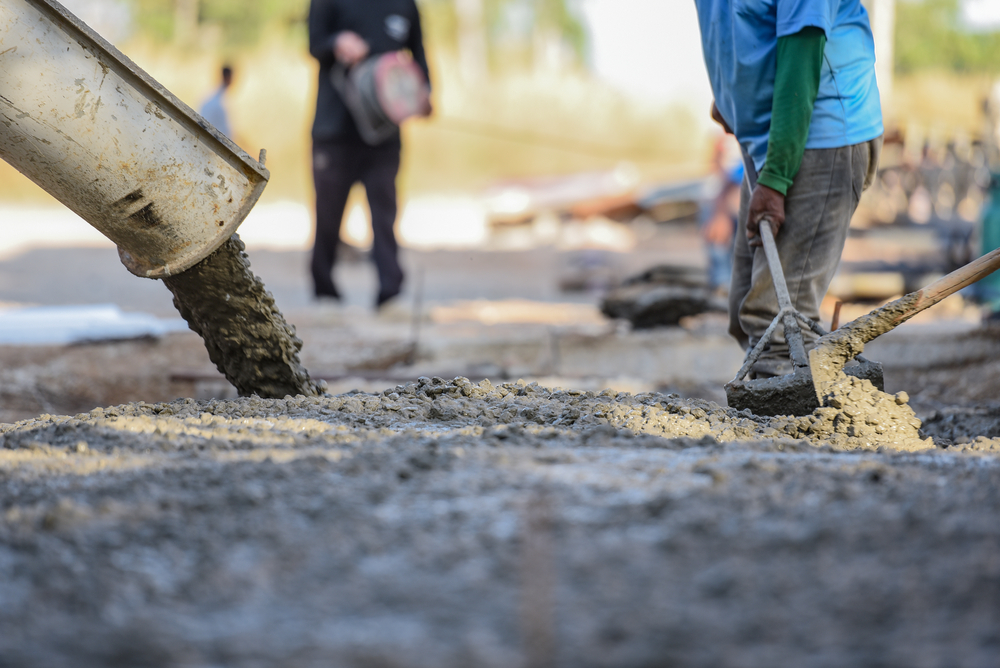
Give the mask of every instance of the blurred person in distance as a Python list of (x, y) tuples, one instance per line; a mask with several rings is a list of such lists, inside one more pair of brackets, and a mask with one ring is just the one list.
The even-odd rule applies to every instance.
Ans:
[(200, 115), (226, 136), (232, 139), (232, 133), (225, 101), (225, 96), (233, 81), (233, 70), (228, 64), (221, 68), (221, 84), (212, 95), (203, 102), (199, 110)]
[(713, 172), (706, 181), (707, 186), (704, 200), (701, 205), (699, 229), (705, 246), (708, 263), (708, 286), (713, 293), (721, 296), (728, 295), (732, 272), (732, 259), (735, 236), (738, 225), (740, 187), (744, 173), (743, 164), (737, 160), (734, 165), (729, 155), (732, 139), (730, 135), (722, 135), (715, 143), (713, 153)]
[(400, 162), (401, 141), (398, 131), (378, 145), (370, 146), (364, 142), (342, 97), (330, 80), (334, 66), (353, 67), (369, 57), (400, 50), (408, 50), (428, 81), (429, 73), (424, 50), (419, 12), (414, 0), (311, 0), (308, 20), (310, 51), (320, 64), (316, 112), (312, 129), (314, 182), (316, 193), (316, 232), (311, 264), (315, 298), (339, 300), (340, 294), (332, 278), (345, 206), (352, 186), (358, 181), (364, 185), (370, 209), (373, 232), (372, 254), (378, 271), (380, 288), (375, 302), (377, 309), (401, 292), (403, 274), (398, 259), (398, 248), (393, 228), (397, 213), (396, 180)]
[[(984, 255), (1000, 247), (1000, 80), (996, 80), (992, 88), (990, 94), (984, 102), (985, 125), (983, 135), (984, 146), (991, 175), (987, 196), (981, 211), (979, 225), (980, 253)], [(984, 309), (982, 314), (984, 323), (993, 326), (1000, 325), (1000, 271), (983, 278), (976, 286), (976, 295), (983, 304)]]
[[(735, 241), (734, 264), (729, 300), (730, 332), (746, 350), (757, 343), (778, 312), (778, 304), (758, 233), (761, 220), (770, 220), (793, 306), (806, 316), (818, 321), (820, 303), (837, 269), (851, 219), (863, 191), (874, 181), (884, 133), (875, 72), (874, 42), (866, 10), (859, 0), (764, 0), (749, 7), (738, 0), (695, 0), (702, 37), (703, 53), (715, 99), (711, 109), (712, 118), (737, 138), (743, 151), (746, 174), (742, 186), (739, 228)], [(757, 378), (792, 372), (785, 338), (776, 336), (750, 373)], [(802, 331), (807, 349), (813, 346), (816, 335), (806, 328)]]
[(744, 173), (743, 165), (737, 165), (723, 174), (723, 184), (719, 192), (711, 202), (709, 216), (702, 228), (702, 235), (706, 245), (709, 263), (709, 288), (718, 295), (727, 295), (731, 282), (733, 263), (733, 250), (738, 223), (740, 188)]

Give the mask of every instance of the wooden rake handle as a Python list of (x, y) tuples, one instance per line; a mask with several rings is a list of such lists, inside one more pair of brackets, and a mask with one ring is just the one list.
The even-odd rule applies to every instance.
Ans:
[(836, 380), (847, 361), (864, 351), (864, 345), (963, 288), (987, 276), (1000, 268), (1000, 249), (997, 249), (954, 271), (922, 289), (901, 298), (869, 313), (821, 337), (809, 354), (810, 363), (814, 385), (822, 404), (822, 394), (826, 385)]

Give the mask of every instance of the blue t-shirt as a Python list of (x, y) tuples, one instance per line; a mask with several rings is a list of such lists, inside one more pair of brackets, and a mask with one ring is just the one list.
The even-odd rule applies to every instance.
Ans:
[(807, 149), (844, 147), (874, 139), (883, 133), (881, 109), (875, 74), (874, 42), (867, 13), (859, 0), (695, 0), (700, 22), (704, 56), (717, 108), (754, 161), (757, 172), (761, 171), (766, 160), (776, 68), (777, 38), (799, 33), (805, 26), (823, 29), (827, 39), (818, 92), (806, 145)]

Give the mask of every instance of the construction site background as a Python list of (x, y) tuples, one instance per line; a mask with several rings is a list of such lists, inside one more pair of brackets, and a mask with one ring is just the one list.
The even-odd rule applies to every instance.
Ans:
[[(434, 80), (434, 118), (407, 124), (400, 187), (402, 197), (428, 193), (477, 191), (500, 179), (610, 170), (625, 162), (635, 166), (640, 182), (652, 183), (708, 174), (715, 130), (705, 112), (707, 82), (701, 90), (671, 88), (673, 80), (705, 79), (699, 50), (679, 52), (683, 59), (635, 63), (654, 87), (671, 90), (673, 98), (642, 96), (601, 70), (598, 51), (639, 49), (587, 18), (604, 18), (600, 2), (489, 0), (424, 0), (420, 3)], [(224, 61), (234, 64), (237, 78), (228, 98), (236, 142), (253, 155), (265, 146), (272, 178), (261, 202), (312, 201), (308, 138), (315, 92), (316, 65), (307, 52), (304, 22), (308, 1), (246, 3), (229, 0), (67, 0), (66, 4), (194, 109), (217, 84), (218, 68)], [(899, 3), (896, 9), (895, 74), (891, 92), (885, 91), (887, 126), (939, 142), (977, 138), (982, 132), (982, 104), (1000, 70), (1000, 62), (991, 56), (1000, 48), (998, 33), (960, 31), (960, 6), (956, 0)], [(51, 199), (7, 165), (0, 163), (0, 200), (47, 204)], [(629, 0), (616, 11), (640, 43), (646, 34), (632, 10), (643, 9), (643, 0)], [(677, 14), (676, 24), (696, 20), (687, 0), (664, 1), (654, 15)], [(695, 22), (684, 29), (697, 48)]]

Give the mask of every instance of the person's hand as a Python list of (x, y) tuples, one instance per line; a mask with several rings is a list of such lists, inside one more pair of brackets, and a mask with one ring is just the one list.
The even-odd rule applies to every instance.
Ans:
[(732, 130), (720, 113), (716, 105), (714, 100), (713, 100), (710, 112), (711, 118), (722, 127), (725, 132), (730, 135), (734, 134)]
[(785, 196), (778, 192), (762, 184), (757, 184), (751, 196), (748, 213), (747, 224), (747, 238), (750, 246), (762, 246), (763, 243), (759, 235), (759, 222), (767, 218), (771, 223), (771, 227), (774, 237), (777, 238), (779, 231), (785, 220)]
[(430, 117), (433, 113), (433, 108), (431, 100), (429, 96), (424, 102), (418, 114), (421, 117), (426, 118)]
[(365, 58), (369, 52), (369, 46), (366, 41), (357, 34), (351, 31), (344, 31), (337, 36), (334, 46), (334, 54), (337, 60), (348, 66), (353, 66)]

